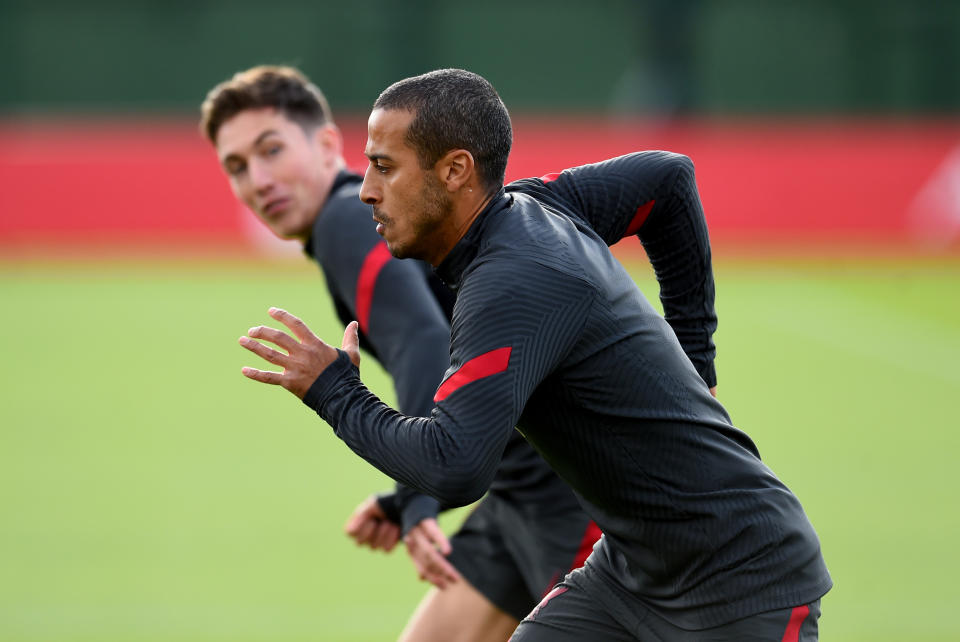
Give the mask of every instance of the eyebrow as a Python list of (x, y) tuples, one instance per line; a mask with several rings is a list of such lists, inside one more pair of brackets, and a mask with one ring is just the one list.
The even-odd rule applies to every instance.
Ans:
[(371, 163), (378, 160), (385, 160), (390, 161), (394, 160), (388, 155), (384, 154), (368, 154), (365, 152), (364, 154)]
[[(256, 147), (265, 139), (271, 135), (279, 135), (280, 131), (273, 129), (269, 129), (262, 132), (252, 143), (251, 147)], [(222, 159), (221, 164), (226, 164), (229, 160), (240, 158), (238, 154), (234, 153), (230, 153)]]

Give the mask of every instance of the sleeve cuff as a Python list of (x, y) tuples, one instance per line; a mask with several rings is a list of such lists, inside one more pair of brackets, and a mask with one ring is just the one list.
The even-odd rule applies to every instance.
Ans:
[(320, 415), (323, 406), (343, 382), (345, 377), (352, 374), (356, 376), (357, 370), (345, 351), (337, 349), (338, 355), (336, 360), (323, 370), (307, 391), (301, 401)]
[(440, 506), (439, 502), (435, 499), (426, 495), (419, 494), (412, 497), (402, 509), (401, 516), (402, 533), (405, 535), (415, 526), (425, 519), (430, 518), (436, 518), (438, 514)]
[(393, 492), (377, 494), (375, 498), (379, 506), (386, 516), (388, 520), (398, 525), (401, 525), (401, 515), (397, 493)]
[(708, 388), (712, 388), (717, 386), (717, 376), (714, 362), (711, 361), (698, 368), (699, 372), (701, 376), (707, 384)]

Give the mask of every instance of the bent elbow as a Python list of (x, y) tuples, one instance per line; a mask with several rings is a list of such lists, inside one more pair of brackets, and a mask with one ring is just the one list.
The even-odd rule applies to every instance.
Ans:
[(487, 490), (492, 480), (491, 476), (485, 474), (480, 470), (475, 469), (468, 471), (463, 471), (453, 474), (447, 473), (438, 482), (432, 493), (441, 502), (446, 506), (451, 508), (468, 505), (480, 499)]
[(691, 158), (685, 155), (676, 153), (671, 153), (668, 163), (675, 175), (675, 186), (691, 185), (695, 185), (695, 167)]

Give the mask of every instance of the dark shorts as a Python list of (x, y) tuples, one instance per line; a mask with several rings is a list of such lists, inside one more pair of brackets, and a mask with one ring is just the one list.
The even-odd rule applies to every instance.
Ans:
[(584, 640), (603, 640), (607, 642), (697, 642), (705, 640), (717, 642), (815, 642), (818, 638), (818, 620), (820, 613), (820, 599), (806, 605), (761, 613), (716, 627), (694, 631), (678, 628), (651, 611), (632, 614), (638, 630), (630, 631), (616, 619), (585, 589), (568, 578), (549, 593), (533, 611), (525, 618), (511, 638), (511, 642), (578, 642)]
[(520, 620), (571, 570), (581, 565), (601, 532), (579, 508), (550, 513), (511, 503), (493, 493), (484, 498), (451, 539), (452, 551), (449, 560), (470, 584), (500, 609)]

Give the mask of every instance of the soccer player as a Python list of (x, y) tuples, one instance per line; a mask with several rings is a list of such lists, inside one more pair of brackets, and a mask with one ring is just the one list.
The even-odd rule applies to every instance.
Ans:
[[(555, 180), (528, 179), (501, 186), (511, 141), (511, 122), (502, 101), (485, 78), (460, 70), (440, 70), (391, 84), (376, 100), (368, 122), (367, 169), (361, 191), (393, 256), (426, 259), (457, 293), (451, 328), (451, 366), (436, 392), (430, 417), (407, 417), (385, 405), (360, 382), (356, 324), (347, 325), (340, 351), (326, 344), (290, 312), (272, 307), (269, 313), (295, 335), (265, 326), (252, 327), (239, 343), (283, 371), (243, 368), (245, 377), (286, 388), (327, 421), (350, 448), (395, 479), (453, 505), (474, 502), (491, 484), (503, 446), (516, 426), (572, 488), (603, 534), (583, 567), (569, 574), (519, 625), (515, 640), (816, 640), (820, 599), (832, 586), (816, 534), (796, 497), (762, 462), (754, 442), (736, 427), (687, 358), (670, 326), (652, 308), (606, 245), (638, 224), (637, 218), (690, 198), (691, 162), (680, 156), (643, 152), (562, 172)], [(650, 186), (643, 171), (658, 161), (672, 167), (673, 183)]]
[[(203, 105), (201, 129), (216, 149), (234, 192), (278, 237), (298, 240), (322, 270), (337, 312), (344, 324), (359, 320), (359, 343), (383, 364), (394, 380), (400, 410), (411, 416), (427, 416), (433, 406), (433, 394), (449, 364), (449, 321), (454, 295), (424, 262), (392, 259), (371, 218), (372, 210), (358, 195), (362, 178), (346, 169), (341, 152), (342, 142), (323, 94), (294, 68), (260, 66), (240, 73), (212, 90)], [(403, 636), (412, 640), (451, 640), (456, 634), (472, 640), (504, 640), (552, 586), (584, 560), (599, 533), (568, 488), (515, 430), (509, 436), (489, 493), (449, 542), (436, 523), (439, 501), (400, 485), (396, 492), (364, 500), (347, 522), (347, 532), (360, 544), (391, 550), (401, 534), (419, 575), (435, 584), (411, 620)], [(705, 377), (714, 381), (712, 333), (715, 326), (709, 256), (693, 267), (684, 253), (673, 252), (673, 258), (657, 263), (665, 293), (691, 287), (710, 289), (707, 298), (695, 297), (692, 311), (676, 296), (667, 303), (674, 325)], [(643, 239), (654, 246), (662, 238), (658, 256), (684, 242), (695, 242), (697, 229), (706, 234), (698, 199), (694, 198), (674, 218), (673, 224), (649, 225)], [(671, 172), (658, 171), (649, 180), (672, 180)]]

